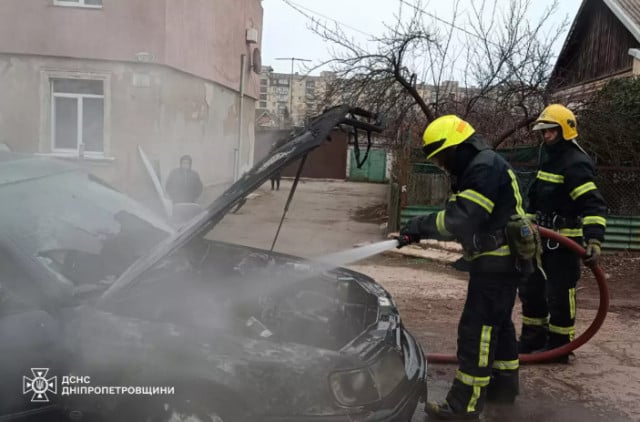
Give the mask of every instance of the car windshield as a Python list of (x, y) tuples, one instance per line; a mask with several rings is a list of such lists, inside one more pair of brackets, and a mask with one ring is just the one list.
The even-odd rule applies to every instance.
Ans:
[(0, 200), (3, 205), (0, 210), (4, 233), (22, 253), (39, 260), (51, 270), (61, 274), (76, 285), (90, 283), (107, 282), (119, 276), (129, 265), (168, 235), (172, 229), (139, 204), (111, 188), (95, 177), (79, 172), (67, 172), (51, 176), (0, 186)]

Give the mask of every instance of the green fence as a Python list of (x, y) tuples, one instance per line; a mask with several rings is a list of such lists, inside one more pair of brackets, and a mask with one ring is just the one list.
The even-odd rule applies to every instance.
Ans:
[(631, 217), (621, 216), (609, 216), (607, 219), (607, 226), (605, 238), (604, 248), (612, 250), (629, 250), (640, 251), (640, 217), (635, 216)]
[[(379, 149), (370, 149), (368, 157), (360, 170), (357, 165), (353, 149), (350, 149), (350, 167), (348, 180), (353, 181), (361, 181), (381, 183), (387, 181), (386, 174), (386, 165), (387, 155), (385, 150)], [(365, 152), (361, 150), (361, 160), (365, 153)]]
[(437, 212), (443, 208), (439, 207), (416, 205), (410, 205), (401, 210), (401, 215), (400, 217), (401, 225), (403, 225), (410, 219), (417, 216), (426, 215)]
[[(640, 216), (627, 217), (625, 216), (609, 216), (607, 219), (607, 227), (605, 237), (606, 241), (603, 245), (604, 250), (621, 250), (640, 251)], [(442, 209), (441, 207), (415, 205), (411, 205), (401, 210), (401, 225), (403, 225), (412, 217), (431, 214)]]

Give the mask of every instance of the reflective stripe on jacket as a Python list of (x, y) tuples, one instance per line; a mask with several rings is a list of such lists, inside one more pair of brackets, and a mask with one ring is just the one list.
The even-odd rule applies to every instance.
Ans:
[(464, 162), (457, 162), (460, 172), (452, 189), (454, 193), (447, 202), (445, 209), (434, 215), (425, 217), (420, 227), (427, 236), (444, 240), (454, 239), (460, 242), (464, 249), (466, 258), (471, 261), (471, 271), (494, 272), (515, 272), (514, 260), (508, 246), (504, 243), (491, 250), (478, 251), (474, 246), (474, 235), (478, 237), (487, 236), (504, 230), (511, 215), (524, 213), (517, 177), (505, 159), (487, 146), (478, 136), (474, 135), (458, 147), (455, 158)]
[(603, 242), (606, 225), (606, 204), (594, 180), (595, 174), (593, 162), (578, 146), (569, 141), (560, 141), (552, 146), (543, 146), (546, 157), (542, 160), (534, 182), (529, 192), (529, 212), (537, 212), (547, 215), (558, 215), (568, 219), (582, 219), (582, 227), (555, 227), (562, 234), (576, 238), (584, 236), (585, 240), (596, 239)]

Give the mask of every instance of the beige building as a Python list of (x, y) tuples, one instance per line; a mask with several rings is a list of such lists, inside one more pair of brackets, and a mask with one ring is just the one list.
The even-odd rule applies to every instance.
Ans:
[[(307, 117), (319, 114), (325, 105), (325, 95), (327, 84), (333, 77), (333, 72), (321, 72), (320, 76), (315, 76), (295, 74), (277, 73), (270, 67), (264, 66), (260, 75), (259, 96), (258, 110), (269, 111), (270, 116), (274, 116), (279, 120), (273, 125), (281, 127), (293, 124), (297, 126), (302, 125)], [(290, 83), (292, 88), (290, 92)]]
[(0, 141), (15, 151), (56, 156), (76, 161), (124, 191), (139, 196), (150, 195), (149, 182), (138, 153), (138, 146), (142, 147), (159, 168), (163, 181), (183, 154), (191, 154), (205, 184), (220, 191), (253, 162), (254, 118), (259, 76), (253, 69), (258, 67), (263, 12), (260, 0), (1, 0), (0, 6)]

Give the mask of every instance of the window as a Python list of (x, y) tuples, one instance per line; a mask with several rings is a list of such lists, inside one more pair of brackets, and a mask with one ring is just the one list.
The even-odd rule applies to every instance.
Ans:
[(267, 79), (260, 79), (260, 85), (262, 86), (266, 86), (268, 81)]
[(267, 102), (265, 101), (260, 101), (259, 106), (259, 108), (267, 108)]
[(65, 79), (51, 78), (52, 98), (52, 151), (57, 152), (71, 152), (104, 153), (104, 92), (103, 81), (99, 80), (73, 79)]
[(315, 81), (313, 80), (307, 80), (306, 83), (306, 87), (309, 88), (315, 88)]
[(261, 86), (260, 89), (260, 93), (267, 93), (267, 87), (265, 86)]
[(54, 5), (63, 6), (79, 7), (96, 8), (102, 8), (102, 0), (54, 0)]
[(266, 101), (267, 99), (267, 94), (260, 94), (260, 100), (262, 101)]

